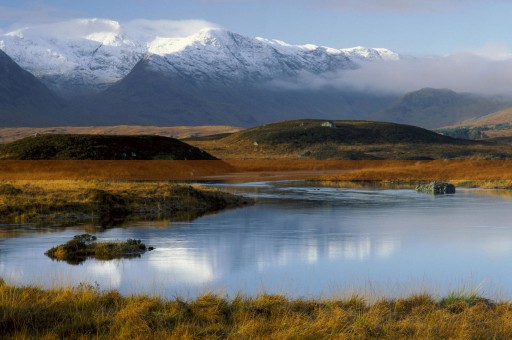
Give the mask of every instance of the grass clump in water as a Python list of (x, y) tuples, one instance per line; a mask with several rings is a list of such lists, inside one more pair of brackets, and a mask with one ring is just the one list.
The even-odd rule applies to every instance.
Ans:
[(49, 249), (45, 254), (52, 259), (59, 261), (65, 261), (71, 264), (78, 264), (83, 262), (89, 258), (93, 258), (101, 260), (109, 260), (121, 258), (128, 258), (139, 257), (148, 250), (154, 250), (153, 246), (148, 248), (140, 240), (130, 239), (124, 242), (119, 241), (113, 242), (96, 242), (97, 238), (89, 234), (77, 235), (72, 239), (64, 244)]

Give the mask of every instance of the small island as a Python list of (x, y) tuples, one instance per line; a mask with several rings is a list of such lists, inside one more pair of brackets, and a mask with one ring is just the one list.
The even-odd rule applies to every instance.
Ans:
[(124, 242), (119, 241), (111, 242), (97, 242), (97, 237), (89, 234), (75, 235), (74, 238), (64, 244), (49, 249), (45, 254), (53, 260), (64, 261), (70, 264), (79, 264), (90, 258), (101, 260), (107, 260), (138, 257), (147, 251), (153, 250), (153, 247), (148, 247), (139, 240), (129, 239)]

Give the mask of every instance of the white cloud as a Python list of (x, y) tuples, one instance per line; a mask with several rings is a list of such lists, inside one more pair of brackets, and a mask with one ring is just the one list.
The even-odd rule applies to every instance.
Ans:
[(140, 40), (148, 40), (147, 37), (164, 37), (168, 38), (189, 36), (204, 28), (213, 28), (219, 26), (215, 24), (204, 20), (155, 20), (137, 19), (127, 22), (123, 25), (128, 35), (139, 34), (146, 35)]
[(422, 58), (409, 58), (398, 61), (376, 62), (363, 64), (361, 68), (354, 70), (345, 70), (337, 72), (327, 73), (318, 76), (307, 73), (301, 74), (297, 82), (293, 84), (287, 83), (277, 85), (291, 87), (306, 86), (316, 88), (328, 87), (347, 88), (367, 91), (397, 93), (405, 93), (427, 87), (436, 88), (447, 88), (460, 92), (466, 92), (490, 95), (505, 95), (510, 96), (512, 92), (512, 58), (486, 58), (473, 54), (456, 54), (451, 56)]
[(512, 50), (510, 46), (506, 43), (502, 42), (490, 42), (479, 48), (473, 50), (470, 52), (476, 55), (493, 60), (506, 60), (512, 58)]
[(86, 18), (82, 19), (74, 19), (31, 25), (26, 28), (22, 28), (24, 36), (33, 36), (60, 37), (65, 31), (65, 37), (70, 39), (87, 37), (96, 34), (108, 33), (115, 34), (123, 34), (130, 39), (138, 41), (149, 41), (158, 37), (174, 38), (179, 37), (185, 37), (193, 34), (204, 28), (218, 27), (218, 25), (202, 20), (154, 20), (138, 19), (125, 22), (118, 22), (113, 20), (97, 18)]

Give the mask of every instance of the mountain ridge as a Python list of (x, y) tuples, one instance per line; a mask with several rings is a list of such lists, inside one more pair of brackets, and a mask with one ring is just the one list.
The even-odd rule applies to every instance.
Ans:
[[(281, 41), (262, 38), (251, 38), (216, 27), (205, 28), (193, 34), (182, 37), (161, 36), (158, 32), (150, 34), (113, 20), (92, 18), (94, 19), (79, 19), (58, 23), (23, 28), (0, 35), (0, 48), (25, 69), (37, 76), (47, 85), (57, 91), (69, 94), (70, 89), (77, 92), (96, 92), (104, 89), (125, 77), (138, 62), (145, 58), (149, 60), (155, 59), (154, 67), (161, 71), (177, 71), (191, 76), (200, 77), (206, 73), (210, 75), (228, 74), (237, 80), (272, 79), (277, 75), (293, 75), (298, 70), (316, 73), (358, 67), (358, 63), (379, 60), (398, 60), (400, 55), (385, 49), (371, 49), (360, 47), (345, 49), (338, 49), (313, 45), (291, 45)], [(73, 27), (71, 34), (64, 28)]]

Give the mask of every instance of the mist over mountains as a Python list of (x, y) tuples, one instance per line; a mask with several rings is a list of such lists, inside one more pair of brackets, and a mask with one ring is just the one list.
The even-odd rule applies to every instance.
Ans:
[[(406, 96), (407, 88), (398, 88), (391, 78), (387, 90), (378, 74), (389, 77), (391, 68), (399, 79), (399, 66), (412, 61), (386, 49), (361, 47), (340, 49), (311, 45), (291, 45), (278, 40), (246, 37), (202, 22), (193, 22), (184, 29), (165, 21), (134, 21), (126, 23), (100, 19), (78, 19), (64, 22), (23, 28), (0, 35), (0, 47), (7, 55), (0, 55), (0, 124), (7, 126), (102, 125), (128, 124), (147, 125), (220, 125), (253, 126), (280, 120), (304, 118), (343, 119), (375, 119), (409, 123), (427, 127), (437, 127), (488, 114), (509, 105), (510, 101), (490, 94), (460, 94), (452, 91), (424, 90)], [(372, 86), (368, 70), (372, 70), (376, 86)], [(14, 72), (20, 75), (15, 77), (3, 76)]]

